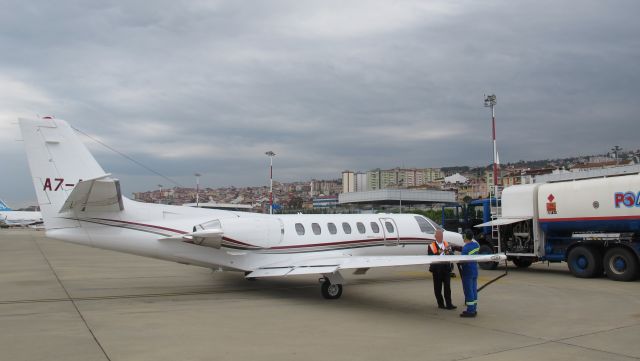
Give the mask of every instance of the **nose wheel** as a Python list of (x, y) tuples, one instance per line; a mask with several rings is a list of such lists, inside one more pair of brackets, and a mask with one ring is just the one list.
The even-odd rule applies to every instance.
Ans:
[(343, 288), (342, 284), (333, 284), (327, 279), (325, 279), (321, 286), (321, 290), (322, 296), (326, 299), (336, 299), (340, 298), (342, 294)]

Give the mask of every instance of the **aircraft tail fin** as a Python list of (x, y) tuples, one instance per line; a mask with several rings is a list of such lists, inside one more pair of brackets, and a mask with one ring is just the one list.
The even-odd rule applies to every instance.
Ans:
[[(42, 119), (18, 119), (26, 150), (30, 170), (34, 186), (46, 229), (80, 227), (76, 213), (89, 211), (88, 206), (97, 207), (101, 210), (113, 210), (122, 209), (122, 200), (118, 181), (109, 177), (88, 150), (68, 123), (62, 120), (47, 117)], [(112, 207), (114, 203), (118, 204), (117, 208)]]
[(12, 211), (12, 209), (5, 204), (7, 203), (4, 203), (4, 201), (0, 199), (0, 211)]

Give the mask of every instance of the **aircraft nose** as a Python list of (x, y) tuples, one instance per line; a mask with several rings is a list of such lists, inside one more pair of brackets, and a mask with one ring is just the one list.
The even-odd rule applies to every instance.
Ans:
[(448, 231), (444, 231), (443, 237), (450, 245), (455, 246), (462, 247), (464, 244), (463, 240), (462, 235), (461, 235), (457, 233)]

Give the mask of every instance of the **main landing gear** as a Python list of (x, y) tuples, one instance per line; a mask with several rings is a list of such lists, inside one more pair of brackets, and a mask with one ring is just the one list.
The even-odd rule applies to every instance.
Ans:
[(321, 284), (321, 292), (322, 296), (326, 299), (337, 299), (341, 297), (343, 290), (343, 286), (344, 280), (338, 271), (330, 274), (323, 274), (323, 277), (318, 280)]

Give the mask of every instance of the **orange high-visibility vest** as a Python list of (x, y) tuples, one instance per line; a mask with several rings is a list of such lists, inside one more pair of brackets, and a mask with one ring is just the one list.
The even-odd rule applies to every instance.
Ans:
[[(441, 253), (439, 251), (438, 253), (437, 241), (436, 243), (435, 241), (430, 244), (431, 250), (432, 251), (434, 255), (437, 255)], [(446, 250), (449, 246), (447, 242), (444, 239), (443, 241), (444, 249)]]

